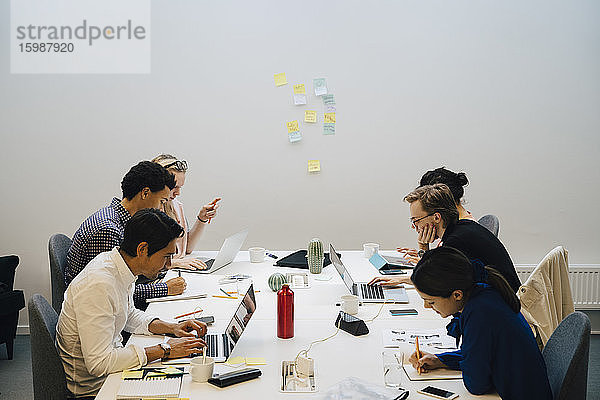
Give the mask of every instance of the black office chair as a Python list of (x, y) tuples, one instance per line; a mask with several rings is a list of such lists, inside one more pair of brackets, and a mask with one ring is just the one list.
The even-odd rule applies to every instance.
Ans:
[(499, 220), (495, 215), (489, 214), (481, 217), (478, 221), (478, 223), (485, 227), (497, 237), (498, 237), (499, 229)]
[(19, 263), (19, 256), (13, 255), (0, 257), (0, 344), (5, 342), (9, 361), (13, 359), (13, 348), (17, 327), (19, 315), (19, 311), (25, 307), (25, 302), (23, 290), (13, 290), (14, 283), (15, 271)]
[(58, 316), (56, 312), (50, 305), (44, 297), (39, 294), (34, 294), (31, 298), (28, 305), (30, 330), (32, 369), (34, 393), (34, 399), (55, 400), (64, 400), (71, 395), (66, 386), (66, 379), (62, 362), (55, 345), (56, 333), (56, 327), (58, 320)]
[(48, 245), (50, 265), (52, 296), (52, 306), (58, 314), (60, 313), (66, 288), (64, 272), (67, 262), (67, 254), (72, 242), (70, 238), (63, 234), (55, 234), (50, 237)]
[(587, 382), (591, 323), (586, 314), (577, 311), (570, 314), (562, 321), (551, 335), (542, 352), (546, 364), (549, 381), (552, 391), (554, 400), (585, 400), (587, 393)]

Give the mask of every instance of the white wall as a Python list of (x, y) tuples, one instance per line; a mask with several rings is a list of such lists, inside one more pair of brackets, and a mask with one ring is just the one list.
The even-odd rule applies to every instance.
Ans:
[[(148, 75), (11, 75), (9, 69), (9, 0), (0, 1), (0, 108), (2, 159), (0, 210), (1, 254), (15, 253), (22, 257), (15, 285), (25, 289), (27, 298), (36, 291), (50, 299), (47, 241), (52, 232), (73, 233), (83, 219), (118, 195), (121, 178), (131, 165), (165, 151), (190, 161), (191, 169), (182, 199), (191, 218), (201, 204), (218, 194), (224, 198), (219, 217), (212, 222), (200, 247), (216, 250), (224, 236), (245, 225), (252, 229), (245, 247), (258, 244), (273, 249), (300, 248), (315, 235), (343, 249), (357, 249), (364, 241), (377, 241), (385, 248), (416, 243), (402, 197), (413, 188), (424, 171), (440, 166), (466, 171), (472, 184), (466, 188), (467, 207), (477, 216), (492, 212), (501, 218), (500, 236), (516, 263), (534, 263), (556, 244), (566, 245), (573, 263), (600, 263), (597, 241), (600, 128), (600, 3), (596, 1), (298, 1), (152, 1), (152, 73)], [(303, 142), (292, 145), (288, 142), (284, 121), (302, 118), (304, 108), (291, 105), (292, 85), (276, 88), (272, 79), (275, 72), (286, 72), (289, 84), (325, 76), (337, 102), (337, 133), (333, 138), (321, 135), (321, 126), (303, 126)], [(322, 173), (311, 177), (306, 173), (307, 159), (321, 159)], [(321, 100), (309, 95), (309, 107), (322, 113)], [(23, 310), (20, 324), (28, 324)]]

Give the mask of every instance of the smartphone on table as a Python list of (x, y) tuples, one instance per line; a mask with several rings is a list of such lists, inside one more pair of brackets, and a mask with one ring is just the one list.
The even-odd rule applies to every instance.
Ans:
[(443, 389), (437, 388), (432, 386), (428, 386), (416, 392), (436, 398), (441, 399), (448, 400), (457, 398), (459, 395), (453, 392)]
[(412, 315), (418, 315), (418, 311), (415, 309), (391, 309), (389, 311), (392, 316)]

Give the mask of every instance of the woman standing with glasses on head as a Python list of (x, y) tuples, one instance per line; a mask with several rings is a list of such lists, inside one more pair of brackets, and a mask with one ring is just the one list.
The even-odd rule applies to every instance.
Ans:
[(187, 257), (194, 249), (207, 223), (216, 216), (216, 211), (219, 206), (217, 203), (222, 199), (217, 197), (211, 202), (203, 206), (196, 216), (193, 224), (189, 228), (184, 212), (183, 204), (177, 199), (185, 182), (186, 173), (188, 169), (188, 163), (184, 160), (179, 160), (174, 156), (167, 154), (163, 154), (154, 158), (152, 161), (164, 167), (175, 176), (176, 186), (171, 191), (169, 201), (164, 204), (164, 212), (178, 222), (184, 229), (184, 233), (182, 237), (177, 239), (177, 251), (172, 260), (171, 264), (171, 268), (176, 267), (191, 269), (203, 269), (207, 267), (203, 262), (195, 258)]

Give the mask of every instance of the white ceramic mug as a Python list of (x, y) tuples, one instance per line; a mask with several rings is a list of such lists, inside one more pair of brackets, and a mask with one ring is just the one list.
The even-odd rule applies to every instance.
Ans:
[(211, 378), (213, 374), (214, 364), (214, 359), (210, 357), (206, 357), (204, 364), (203, 361), (203, 357), (199, 356), (192, 359), (190, 363), (190, 374), (194, 382), (198, 382), (202, 383), (207, 382), (209, 378)]
[(378, 253), (379, 249), (379, 244), (375, 243), (366, 243), (364, 244), (363, 245), (364, 253), (364, 257), (368, 259), (372, 257), (375, 253)]
[(250, 261), (253, 263), (260, 263), (264, 261), (266, 249), (265, 248), (259, 247), (252, 247), (250, 248), (249, 249)]
[(342, 297), (341, 295), (342, 304), (342, 308), (341, 306), (342, 311), (347, 313), (348, 314), (354, 315), (358, 313), (359, 301), (359, 300), (358, 296), (354, 295), (343, 295)]

